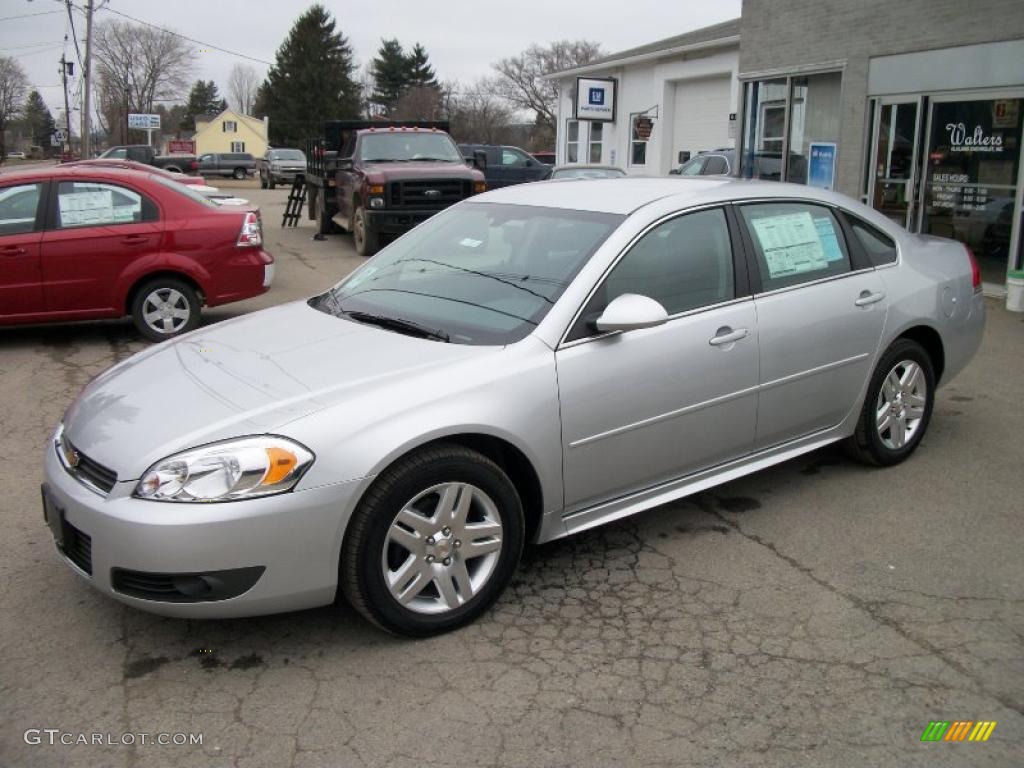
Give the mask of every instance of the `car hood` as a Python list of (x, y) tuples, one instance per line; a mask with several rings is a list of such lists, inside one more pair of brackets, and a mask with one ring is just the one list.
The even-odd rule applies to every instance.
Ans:
[(364, 172), (383, 175), (389, 180), (416, 179), (467, 179), (484, 178), (478, 172), (463, 163), (455, 162), (417, 162), (366, 163), (363, 167)]
[(272, 432), (284, 424), (336, 404), (356, 394), (400, 379), (404, 381), (466, 359), (495, 354), (500, 348), (449, 344), (407, 336), (325, 314), (299, 301), (216, 324), (150, 348), (118, 364), (89, 383), (65, 416), (66, 437), (84, 455), (116, 471), (120, 480), (135, 480), (149, 465), (175, 452), (228, 437)]

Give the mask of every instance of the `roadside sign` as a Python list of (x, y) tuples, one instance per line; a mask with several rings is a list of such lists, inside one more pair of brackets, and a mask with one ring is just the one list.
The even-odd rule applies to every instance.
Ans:
[(594, 78), (578, 77), (576, 81), (576, 99), (574, 105), (574, 118), (581, 120), (589, 120), (603, 122), (614, 122), (616, 107), (616, 80), (611, 78)]
[(129, 113), (128, 118), (128, 127), (132, 129), (157, 130), (161, 129), (161, 119), (159, 114), (145, 114)]
[(649, 141), (653, 128), (653, 120), (645, 116), (637, 116), (634, 122), (634, 131), (636, 135), (636, 139), (642, 141)]
[(67, 138), (66, 131), (58, 129), (51, 134), (51, 146), (57, 147), (62, 146), (66, 142)]
[(195, 142), (192, 140), (185, 140), (175, 139), (167, 141), (167, 150), (169, 154), (195, 154)]

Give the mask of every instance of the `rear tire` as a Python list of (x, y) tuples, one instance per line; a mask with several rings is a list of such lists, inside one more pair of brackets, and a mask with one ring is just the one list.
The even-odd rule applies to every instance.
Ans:
[(928, 354), (919, 343), (900, 337), (882, 355), (870, 381), (864, 403), (855, 432), (844, 444), (848, 454), (859, 461), (878, 466), (890, 466), (904, 461), (919, 445), (929, 424), (934, 402), (935, 380), (933, 365)]
[(341, 554), (339, 577), (341, 589), (350, 604), (370, 621), (388, 632), (413, 637), (423, 637), (449, 631), (472, 622), (495, 602), (511, 579), (521, 555), (526, 530), (520, 498), (508, 477), (492, 460), (462, 446), (442, 443), (405, 457), (383, 472), (369, 489), (351, 518)]
[(371, 256), (379, 250), (379, 238), (378, 233), (374, 232), (369, 229), (364, 208), (359, 205), (354, 211), (352, 228), (353, 238), (356, 252), (360, 255), (365, 256)]
[(236, 168), (233, 172), (233, 178), (237, 180), (244, 180), (246, 177), (246, 173), (245, 169), (241, 168)]
[(157, 342), (166, 340), (190, 331), (197, 327), (200, 319), (201, 303), (195, 289), (184, 281), (170, 277), (163, 277), (150, 281), (139, 288), (134, 295), (131, 307), (131, 317), (140, 334), (150, 341)]

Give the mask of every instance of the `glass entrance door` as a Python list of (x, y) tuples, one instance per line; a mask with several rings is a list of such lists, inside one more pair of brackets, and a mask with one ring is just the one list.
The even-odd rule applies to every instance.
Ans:
[(1020, 236), (1016, 226), (1020, 170), (1024, 98), (1018, 95), (1014, 98), (947, 97), (934, 99), (930, 111), (920, 209), (920, 232), (957, 239), (965, 243), (977, 256), (985, 283), (1005, 284), (1012, 248)]
[(899, 224), (909, 229), (913, 221), (914, 182), (916, 174), (915, 161), (915, 149), (918, 145), (920, 100), (878, 103), (874, 119), (870, 192), (871, 196), (870, 205)]

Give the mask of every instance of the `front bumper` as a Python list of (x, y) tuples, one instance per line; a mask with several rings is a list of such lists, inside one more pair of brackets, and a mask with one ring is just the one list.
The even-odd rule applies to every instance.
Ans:
[(400, 234), (406, 232), (441, 211), (439, 210), (405, 210), (399, 211), (370, 209), (365, 211), (367, 227), (370, 231), (385, 234)]
[(275, 183), (286, 182), (293, 182), (297, 176), (304, 175), (306, 169), (272, 169), (265, 174), (270, 178), (273, 179)]
[[(91, 540), (86, 561), (82, 550), (58, 550), (67, 564), (98, 590), (122, 602), (150, 612), (186, 618), (226, 618), (282, 612), (329, 604), (334, 600), (337, 586), (338, 560), (344, 531), (363, 484), (360, 480), (242, 501), (204, 504), (180, 504), (140, 500), (131, 496), (135, 481), (118, 482), (106, 497), (86, 487), (64, 469), (51, 440), (47, 445), (44, 470), (46, 494), (77, 534), (84, 534)], [(177, 596), (167, 600), (143, 599), (124, 592), (123, 572), (138, 572), (152, 576), (246, 571), (256, 582), (235, 597), (184, 603)]]

